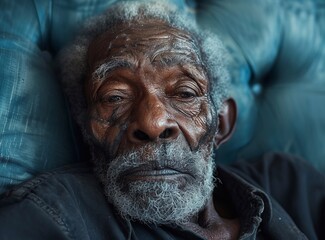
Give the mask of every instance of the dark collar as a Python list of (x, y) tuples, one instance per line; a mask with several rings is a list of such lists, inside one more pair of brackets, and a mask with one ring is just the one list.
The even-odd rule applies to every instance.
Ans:
[(258, 188), (254, 186), (242, 178), (225, 167), (219, 166), (216, 171), (217, 185), (215, 189), (215, 194), (218, 194), (219, 188), (221, 192), (227, 192), (229, 199), (234, 207), (241, 224), (240, 233), (240, 239), (246, 239), (251, 237), (255, 238), (258, 231), (270, 222), (272, 215), (271, 201), (267, 194)]

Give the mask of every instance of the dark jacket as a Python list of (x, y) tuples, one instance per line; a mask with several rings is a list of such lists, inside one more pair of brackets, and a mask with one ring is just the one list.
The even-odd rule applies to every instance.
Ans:
[[(168, 225), (159, 226), (142, 224), (138, 222), (121, 219), (113, 206), (106, 201), (102, 187), (93, 173), (90, 164), (78, 164), (40, 175), (40, 176), (2, 195), (0, 202), (0, 239), (4, 240), (23, 239), (115, 239), (202, 239), (194, 233), (178, 226)], [(214, 193), (223, 196), (224, 200), (232, 202), (241, 224), (241, 239), (307, 239), (325, 239), (325, 177), (305, 163), (297, 159), (279, 154), (267, 154), (260, 160), (253, 163), (239, 162), (231, 167), (219, 166), (216, 173), (219, 180)]]

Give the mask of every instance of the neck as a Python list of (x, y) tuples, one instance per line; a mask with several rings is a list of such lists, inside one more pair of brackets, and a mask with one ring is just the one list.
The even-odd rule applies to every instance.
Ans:
[(239, 220), (236, 218), (223, 218), (224, 214), (227, 214), (227, 209), (222, 207), (223, 206), (216, 208), (215, 205), (216, 201), (213, 200), (212, 196), (203, 210), (199, 214), (197, 217), (191, 219), (191, 221), (184, 226), (184, 227), (201, 236), (205, 238), (210, 240), (217, 239), (238, 239), (240, 227)]

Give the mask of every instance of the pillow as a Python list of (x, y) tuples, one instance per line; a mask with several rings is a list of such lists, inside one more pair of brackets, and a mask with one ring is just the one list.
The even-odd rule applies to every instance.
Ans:
[(198, 18), (202, 20), (202, 24), (209, 25), (211, 29), (220, 35), (232, 54), (232, 62), (229, 67), (232, 78), (234, 95), (239, 106), (239, 112), (237, 130), (233, 138), (220, 149), (216, 156), (222, 161), (230, 162), (240, 158), (246, 159), (259, 156), (263, 153), (271, 151), (278, 151), (293, 154), (304, 158), (325, 174), (325, 150), (324, 146), (325, 136), (325, 113), (323, 105), (325, 101), (325, 7), (324, 2), (316, 0), (307, 0), (277, 1), (271, 0), (259, 1), (251, 0), (213, 1), (206, 1), (199, 14)]
[[(313, 0), (245, 0), (200, 0), (169, 0), (177, 5), (180, 11), (186, 11), (195, 17), (201, 26), (212, 30), (220, 36), (232, 56), (228, 66), (232, 79), (232, 91), (238, 105), (238, 120), (236, 132), (231, 140), (219, 149), (217, 156), (219, 162), (229, 163), (239, 158), (250, 158), (266, 151), (280, 151), (300, 155), (325, 172), (325, 149), (323, 145), (325, 133), (325, 112), (322, 106), (325, 101), (325, 46), (325, 6), (321, 1)], [(88, 18), (104, 11), (117, 0), (24, 0), (1, 0), (0, 5), (0, 148), (0, 192), (39, 173), (62, 165), (80, 161), (80, 152), (78, 140), (75, 136), (59, 81), (54, 73), (53, 60), (60, 49), (71, 41), (83, 22)]]
[(73, 142), (70, 125), (65, 102), (59, 83), (56, 79), (53, 69), (53, 58), (49, 51), (49, 45), (47, 28), (51, 25), (46, 20), (50, 6), (50, 2), (43, 1), (44, 5), (38, 5), (33, 1), (8, 1), (0, 1), (0, 120), (0, 192), (7, 190), (11, 185), (21, 182), (43, 171), (78, 160)]

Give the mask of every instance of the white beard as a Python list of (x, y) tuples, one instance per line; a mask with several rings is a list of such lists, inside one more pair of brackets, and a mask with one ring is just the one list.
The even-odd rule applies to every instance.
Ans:
[[(214, 161), (211, 152), (208, 154), (208, 147), (203, 147), (194, 152), (181, 147), (176, 143), (165, 145), (147, 145), (118, 156), (111, 161), (105, 169), (98, 169), (102, 165), (97, 166), (97, 172), (105, 188), (105, 193), (108, 199), (117, 209), (122, 217), (127, 219), (140, 221), (145, 223), (164, 224), (168, 223), (183, 224), (198, 213), (204, 206), (210, 197), (214, 187)], [(181, 179), (181, 183), (178, 181), (150, 181), (138, 180), (131, 182), (125, 183), (121, 175), (127, 170), (144, 165), (154, 166), (161, 165), (189, 172), (191, 176), (185, 177)], [(211, 156), (206, 159), (206, 155)]]

